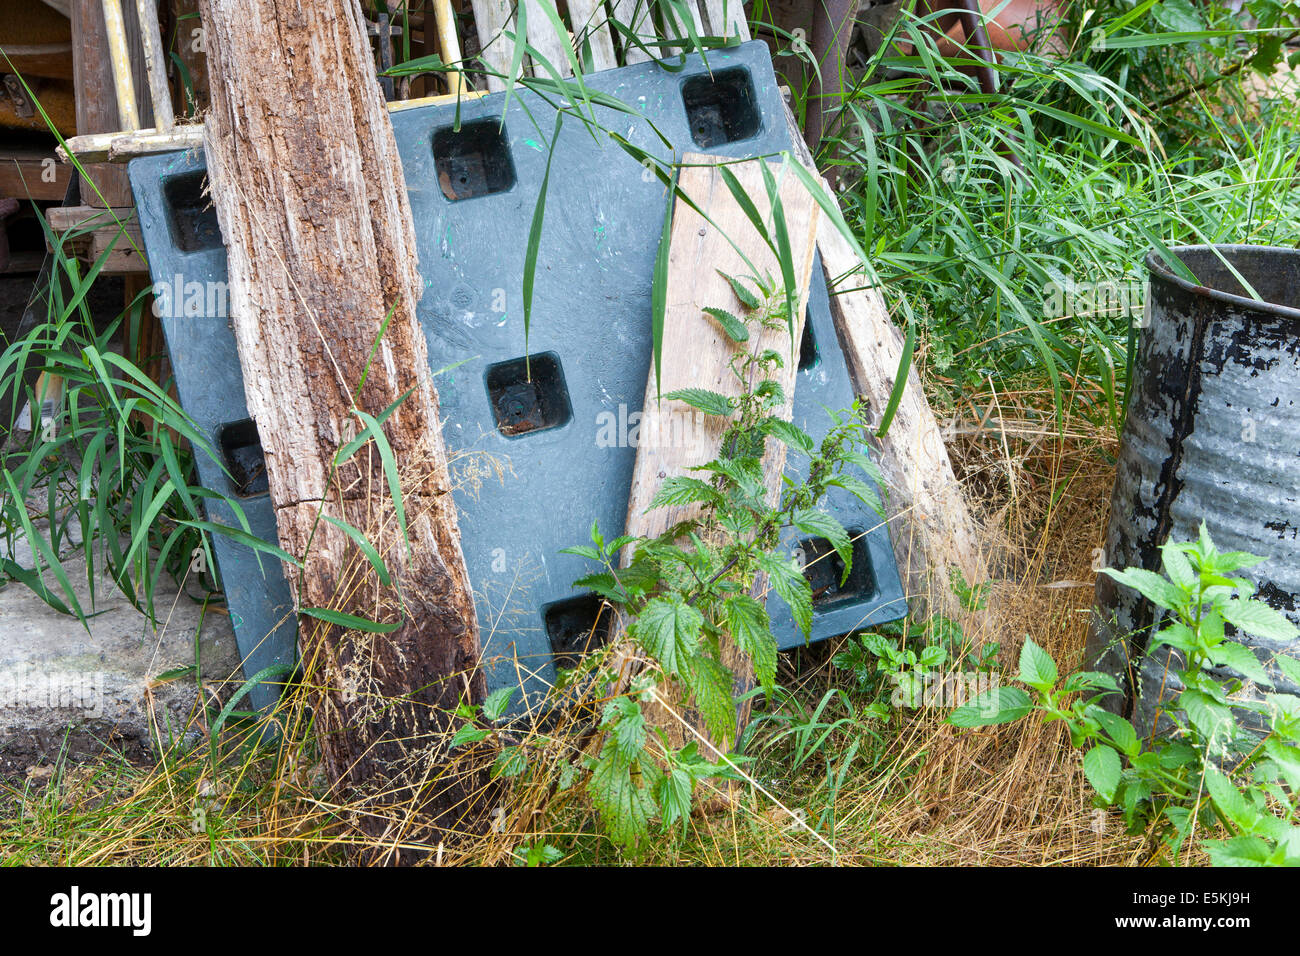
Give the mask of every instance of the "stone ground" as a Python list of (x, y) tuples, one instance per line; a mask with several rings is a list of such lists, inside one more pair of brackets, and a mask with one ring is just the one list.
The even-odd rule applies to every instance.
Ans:
[[(49, 607), (19, 581), (0, 586), (0, 778), (20, 777), (31, 767), (53, 762), (65, 748), (70, 759), (84, 759), (110, 746), (133, 759), (146, 760), (153, 756), (157, 741), (175, 740), (179, 735), (197, 739), (204, 727), (195, 672), (196, 659), (201, 667), (203, 694), (224, 700), (240, 683), (239, 661), (232, 629), (222, 604), (210, 604), (204, 616), (201, 603), (173, 588), (160, 588), (155, 597), (158, 622), (156, 627), (121, 594), (110, 578), (100, 576), (95, 585), (94, 615), (84, 628), (78, 621)], [(77, 552), (64, 556), (63, 564), (84, 609), (92, 607), (84, 557)], [(160, 681), (160, 675), (188, 667), (184, 675)]]

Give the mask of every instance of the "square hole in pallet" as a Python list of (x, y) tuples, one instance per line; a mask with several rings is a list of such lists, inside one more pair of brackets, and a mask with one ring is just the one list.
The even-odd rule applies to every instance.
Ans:
[(186, 252), (192, 252), (223, 247), (222, 237), (216, 212), (209, 197), (204, 195), (205, 172), (196, 171), (168, 178), (164, 183), (163, 191), (169, 214), (172, 237), (177, 247)]
[(866, 538), (861, 529), (850, 529), (848, 533), (852, 541), (852, 566), (848, 578), (841, 584), (844, 571), (844, 563), (830, 542), (823, 538), (806, 539), (798, 543), (798, 550), (803, 556), (803, 572), (812, 589), (814, 609), (818, 611), (830, 610), (844, 603), (870, 598), (877, 590)]
[(250, 418), (221, 426), (218, 437), (218, 442), (226, 467), (230, 474), (233, 493), (241, 497), (250, 497), (267, 493), (269, 488), (264, 455), (255, 423)]
[(553, 603), (543, 610), (544, 623), (554, 656), (553, 661), (556, 668), (569, 669), (576, 667), (582, 654), (603, 646), (610, 636), (614, 611), (596, 594), (586, 594)]
[(507, 140), (498, 120), (483, 120), (462, 125), (459, 131), (446, 126), (434, 133), (433, 146), (436, 172), (440, 188), (448, 200), (457, 201), (507, 191), (515, 185), (515, 173)]
[(698, 147), (709, 148), (748, 139), (757, 134), (762, 126), (751, 77), (743, 66), (716, 72), (712, 76), (702, 75), (690, 78), (683, 84), (682, 94), (693, 141)]
[(570, 401), (559, 357), (554, 351), (522, 358), (490, 365), (484, 376), (497, 430), (505, 437), (515, 437), (562, 426), (570, 420), (572, 414)]

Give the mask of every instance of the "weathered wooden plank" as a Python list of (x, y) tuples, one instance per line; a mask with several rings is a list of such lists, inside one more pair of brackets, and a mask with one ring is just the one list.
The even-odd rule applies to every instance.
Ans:
[[(304, 614), (300, 619), (300, 645), (326, 771), (349, 799), (371, 798), (359, 823), (373, 839), (395, 848), (412, 834), (437, 840), (424, 826), (452, 827), (474, 808), (486, 781), (472, 772), (436, 776), (446, 757), (453, 712), (460, 701), (485, 696), (477, 621), (460, 544), (425, 337), (415, 314), (422, 290), (412, 213), (392, 126), (378, 87), (359, 0), (202, 0), (212, 86), (205, 144), (211, 193), (227, 248), (231, 313), (250, 412), (258, 427), (281, 546), (304, 563), (288, 570), (298, 608), (327, 607), (393, 626), (386, 634), (351, 630)], [(382, 427), (398, 467), (407, 526), (401, 533), (379, 453), (371, 442), (335, 470), (336, 453), (361, 429), (360, 410), (376, 416), (405, 395)], [(348, 536), (322, 515), (362, 530), (385, 561), (393, 583), (386, 584)]]
[(568, 5), (569, 16), (575, 39), (575, 48), (579, 53), (580, 63), (583, 40), (589, 45), (594, 71), (610, 69), (617, 65), (613, 44), (604, 7), (600, 0), (569, 0)]
[(617, 20), (625, 26), (639, 39), (645, 44), (649, 52), (631, 43), (625, 35), (619, 34), (620, 47), (623, 51), (622, 62), (627, 65), (648, 61), (654, 57), (654, 52), (658, 49), (653, 44), (659, 39), (651, 15), (650, 0), (609, 0), (611, 8), (612, 18)]
[(71, 168), (57, 162), (49, 162), (55, 158), (51, 155), (43, 155), (36, 151), (22, 151), (0, 150), (0, 197), (39, 200), (63, 200), (72, 174)]
[[(497, 74), (503, 76), (509, 73), (512, 60), (512, 43), (504, 34), (515, 30), (515, 5), (513, 0), (471, 0), (477, 34), (480, 46), (480, 58)], [(488, 75), (487, 80), (489, 91), (497, 91), (505, 89), (505, 82), (498, 75)]]
[(750, 40), (747, 18), (740, 0), (700, 0), (707, 22), (707, 35), (739, 38), (742, 42)]
[[(526, 30), (528, 42), (540, 56), (544, 57), (559, 75), (563, 77), (571, 76), (573, 72), (569, 59), (570, 41), (567, 32), (561, 37), (542, 6), (542, 0), (523, 0), (526, 12)], [(534, 63), (534, 75), (550, 75), (546, 69)], [(554, 0), (544, 0), (554, 9)]]
[[(704, 388), (734, 397), (742, 392), (729, 364), (736, 346), (702, 310), (707, 307), (740, 308), (728, 283), (719, 272), (745, 276), (750, 270), (736, 247), (760, 270), (780, 277), (780, 264), (721, 179), (716, 164), (728, 161), (700, 154), (687, 154), (679, 177), (679, 186), (713, 222), (679, 199), (673, 213), (660, 383), (664, 394), (683, 388)], [(628, 510), (627, 534), (655, 537), (676, 523), (698, 516), (698, 505), (648, 508), (665, 477), (691, 474), (690, 468), (716, 458), (725, 426), (723, 419), (703, 415), (681, 401), (660, 400), (653, 369), (647, 387)], [(793, 342), (801, 340), (821, 209), (791, 175), (785, 177), (779, 194), (789, 233), (798, 290)], [(758, 159), (728, 165), (765, 219), (771, 211)], [(775, 502), (785, 461), (785, 445), (769, 439), (763, 459), (768, 490)], [(754, 356), (769, 348), (791, 354), (791, 335), (784, 327), (753, 333), (746, 346)], [(727, 641), (722, 658), (741, 684), (752, 684), (752, 668), (747, 658)], [(649, 710), (673, 746), (683, 745), (694, 737), (665, 711)], [(786, 402), (772, 413), (790, 419), (797, 364), (791, 361), (775, 377), (782, 386)], [(760, 575), (750, 593), (762, 595), (767, 583)], [(672, 702), (678, 713), (689, 713), (681, 700)], [(747, 723), (747, 707), (741, 715), (740, 727)]]

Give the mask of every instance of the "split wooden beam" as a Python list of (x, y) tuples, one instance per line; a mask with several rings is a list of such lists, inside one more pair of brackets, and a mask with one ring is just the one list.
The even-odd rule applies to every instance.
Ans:
[[(327, 773), (348, 799), (375, 797), (363, 828), (393, 843), (412, 837), (408, 814), (445, 834), (470, 812), (482, 781), (472, 774), (450, 779), (443, 771), (454, 708), (485, 696), (477, 621), (463, 557), (425, 340), (415, 314), (421, 291), (413, 218), (393, 130), (378, 86), (359, 0), (202, 0), (213, 103), (205, 127), (210, 190), (227, 248), (231, 309), (249, 409), (259, 429), (281, 546), (304, 564), (285, 568), (299, 608), (325, 608), (378, 622), (391, 631), (375, 634), (300, 614), (300, 649)], [(394, 408), (381, 427), (400, 476), (405, 535), (379, 447), (373, 439), (336, 469), (338, 451), (360, 433), (366, 419)], [(360, 531), (376, 549), (392, 578), (389, 584), (336, 521)]]
[[(741, 253), (758, 269), (780, 279), (780, 263), (723, 181), (718, 169), (724, 162), (766, 220), (772, 212), (759, 160), (736, 162), (699, 154), (685, 154), (677, 185), (709, 219), (680, 199), (675, 202), (668, 265), (666, 311), (659, 383), (653, 369), (647, 386), (628, 508), (627, 534), (654, 538), (678, 523), (699, 516), (699, 504), (650, 509), (650, 504), (666, 477), (697, 474), (689, 470), (718, 456), (726, 423), (718, 417), (704, 415), (681, 401), (658, 398), (680, 388), (704, 388), (733, 398), (743, 391), (731, 367), (736, 348), (745, 347), (754, 356), (768, 349), (793, 356), (792, 344), (802, 339), (821, 209), (792, 175), (786, 175), (778, 193), (787, 224), (796, 282), (793, 340), (786, 327), (751, 330), (750, 341), (738, 347), (703, 310), (711, 307), (737, 311), (742, 308), (722, 273), (743, 277), (752, 271)], [(708, 734), (702, 720), (686, 699), (668, 700), (668, 708), (649, 706), (647, 716), (676, 748)], [(787, 446), (770, 438), (763, 453), (763, 470), (771, 503), (777, 503)], [(720, 662), (732, 670), (741, 692), (753, 686), (752, 663), (731, 641), (725, 641)], [(798, 364), (792, 357), (773, 377), (781, 385), (784, 403), (771, 414), (790, 419)], [(763, 601), (768, 584), (761, 573), (752, 583), (750, 594)], [(748, 702), (742, 706), (734, 741), (748, 721)], [(713, 741), (713, 745), (724, 753), (726, 741)]]

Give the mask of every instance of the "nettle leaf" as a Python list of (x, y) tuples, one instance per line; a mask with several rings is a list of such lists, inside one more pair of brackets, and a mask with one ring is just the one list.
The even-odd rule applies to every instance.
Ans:
[[(612, 738), (621, 756), (631, 764), (644, 748), (646, 740), (646, 728), (643, 714), (637, 701), (629, 697), (620, 697), (610, 702), (606, 709), (605, 724), (613, 720)], [(611, 719), (611, 709), (615, 713)]]
[(471, 724), (466, 724), (459, 728), (453, 736), (449, 746), (452, 748), (462, 745), (481, 741), (489, 735), (489, 731), (476, 727)]
[(650, 600), (631, 627), (633, 636), (645, 651), (658, 661), (668, 674), (680, 674), (688, 659), (695, 654), (704, 617), (699, 611), (674, 596), (669, 598), (657, 597)]
[(498, 755), (489, 773), (492, 778), (510, 778), (520, 775), (527, 767), (527, 756), (522, 746), (506, 746)]
[(727, 629), (739, 648), (751, 657), (755, 675), (766, 692), (770, 694), (774, 685), (777, 659), (777, 646), (770, 629), (770, 621), (764, 606), (747, 594), (734, 594), (724, 601)]
[(1101, 571), (1119, 582), (1133, 588), (1144, 597), (1165, 609), (1174, 610), (1185, 602), (1185, 595), (1177, 586), (1159, 575), (1141, 568), (1127, 568), (1120, 570), (1104, 567)]
[(748, 341), (749, 333), (745, 323), (733, 314), (723, 309), (708, 307), (701, 310), (715, 319), (725, 332), (734, 342), (741, 343)]
[(1045, 693), (1051, 690), (1055, 685), (1058, 675), (1056, 664), (1048, 653), (1026, 636), (1020, 655), (1019, 664), (1019, 680)]
[(1121, 777), (1121, 762), (1118, 754), (1112, 747), (1102, 744), (1093, 747), (1084, 758), (1083, 767), (1086, 778), (1096, 791), (1108, 804), (1113, 802)]
[(810, 634), (812, 619), (812, 601), (811, 586), (793, 560), (780, 552), (759, 554), (757, 561), (761, 569), (768, 574), (771, 586), (789, 607), (796, 625), (806, 637)]
[(722, 502), (722, 496), (710, 483), (690, 476), (671, 476), (664, 479), (649, 506), (650, 509), (668, 506), (681, 506), (696, 502)]
[(588, 791), (594, 804), (599, 812), (608, 835), (615, 844), (624, 847), (632, 847), (649, 834), (649, 822), (656, 810), (652, 794), (645, 785), (643, 775), (638, 774), (638, 780), (633, 780), (630, 765), (621, 755), (616, 746), (606, 743), (588, 781)]
[(868, 507), (880, 517), (884, 518), (884, 507), (876, 488), (852, 475), (842, 473), (827, 480), (827, 484), (843, 488)]
[(829, 514), (812, 509), (798, 509), (792, 516), (791, 523), (797, 529), (805, 533), (826, 539), (831, 543), (844, 565), (844, 569), (841, 579), (841, 585), (847, 579), (851, 570), (853, 554), (852, 542), (849, 534), (837, 520)]
[(1027, 693), (1020, 688), (1008, 687), (995, 687), (981, 694), (969, 703), (954, 710), (947, 719), (948, 723), (958, 728), (968, 728), (1012, 722), (1026, 716), (1032, 708), (1032, 703)]
[(811, 454), (815, 447), (815, 442), (809, 435), (788, 421), (775, 417), (768, 417), (759, 423), (759, 430), (763, 433), (775, 438), (790, 448), (807, 455)]
[(716, 270), (728, 283), (739, 301), (747, 308), (753, 310), (759, 309), (762, 305), (762, 300), (739, 279), (720, 270)]
[(498, 720), (504, 715), (517, 688), (513, 687), (502, 687), (489, 694), (482, 705), (483, 716), (489, 720)]
[(673, 391), (663, 396), (665, 399), (681, 401), (708, 414), (723, 417), (729, 417), (733, 410), (731, 399), (719, 393), (704, 389), (696, 388), (690, 388)]
[(656, 797), (661, 810), (662, 823), (669, 828), (680, 819), (686, 818), (690, 812), (694, 785), (694, 781), (690, 774), (679, 768), (675, 768), (664, 774), (656, 785)]
[(1286, 617), (1263, 602), (1251, 599), (1238, 599), (1221, 603), (1217, 605), (1225, 620), (1234, 625), (1237, 629), (1254, 636), (1268, 639), (1290, 641), (1300, 636), (1300, 631)]
[(611, 602), (615, 604), (624, 604), (627, 600), (627, 595), (620, 586), (618, 579), (613, 573), (602, 572), (585, 576), (574, 581), (573, 588), (593, 591)]
[(1271, 686), (1273, 682), (1262, 665), (1250, 649), (1236, 642), (1225, 641), (1211, 649), (1209, 656), (1215, 665), (1228, 667), (1260, 685)]
[(736, 735), (736, 713), (733, 692), (734, 676), (729, 669), (709, 656), (700, 655), (691, 659), (683, 676), (693, 698), (693, 706), (703, 716), (710, 735), (715, 741), (732, 740)]

